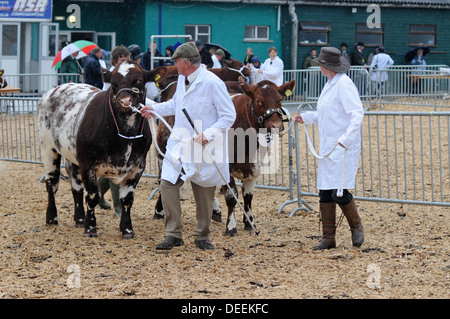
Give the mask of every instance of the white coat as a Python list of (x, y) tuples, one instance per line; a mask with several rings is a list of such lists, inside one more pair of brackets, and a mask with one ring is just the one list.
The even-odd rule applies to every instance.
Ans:
[[(202, 147), (197, 143), (193, 143), (194, 147), (192, 154), (184, 152), (192, 144), (191, 140), (196, 135), (182, 109), (185, 108), (195, 125), (198, 131), (203, 133), (209, 142), (206, 146), (213, 152), (215, 161), (228, 184), (230, 178), (228, 156), (227, 130), (234, 124), (236, 116), (235, 108), (225, 86), (224, 82), (214, 74), (206, 69), (206, 65), (201, 64), (198, 75), (186, 92), (185, 76), (179, 75), (176, 91), (172, 99), (166, 102), (154, 104), (152, 109), (161, 116), (175, 115), (175, 121), (172, 133), (167, 141), (166, 156), (170, 156), (173, 160), (163, 159), (161, 178), (175, 184), (183, 167), (185, 174), (181, 177), (184, 181), (189, 180), (203, 187), (210, 187), (220, 185), (224, 185), (224, 181), (206, 152), (201, 153)], [(193, 156), (197, 156), (200, 148), (200, 158)], [(183, 138), (182, 142), (176, 137)]]
[(282, 60), (277, 56), (272, 60), (269, 58), (265, 60), (260, 69), (263, 71), (262, 76), (262, 80), (267, 80), (271, 81), (277, 85), (278, 86), (282, 85), (283, 83), (283, 73), (284, 65)]
[(379, 82), (379, 81), (384, 82), (388, 80), (388, 73), (383, 70), (387, 70), (389, 66), (394, 64), (394, 62), (391, 57), (387, 54), (383, 53), (379, 52), (381, 53), (376, 54), (373, 59), (371, 63), (371, 69), (372, 71), (371, 80)]
[[(361, 125), (364, 113), (357, 89), (351, 79), (345, 73), (337, 73), (332, 80), (327, 82), (322, 91), (317, 104), (317, 111), (303, 113), (302, 118), (305, 125), (312, 124), (318, 125), (320, 144), (320, 156), (329, 152), (336, 142), (340, 142), (348, 149), (347, 162), (344, 181), (342, 185), (343, 189), (353, 189), (355, 186), (355, 179), (358, 168), (361, 144)], [(319, 160), (317, 182), (317, 189), (321, 190), (338, 189), (341, 185), (341, 178), (343, 167), (345, 149), (338, 145), (328, 158)]]

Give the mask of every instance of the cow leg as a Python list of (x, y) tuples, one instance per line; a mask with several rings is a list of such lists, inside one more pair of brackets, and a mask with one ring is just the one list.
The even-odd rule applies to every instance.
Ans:
[(45, 180), (46, 188), (48, 195), (48, 202), (46, 214), (46, 225), (58, 225), (57, 210), (55, 200), (55, 195), (58, 190), (59, 185), (60, 171), (61, 156), (53, 149), (48, 152), (48, 157), (43, 156), (44, 160)]
[(153, 219), (155, 220), (164, 219), (164, 211), (161, 196), (160, 192), (159, 194), (156, 205), (155, 206), (155, 213)]
[(214, 199), (213, 206), (212, 219), (218, 222), (222, 222), (221, 211), (220, 205), (218, 200), (216, 196)]
[(122, 237), (126, 239), (131, 239), (135, 237), (132, 226), (131, 217), (131, 208), (133, 204), (134, 198), (134, 193), (137, 185), (143, 172), (143, 170), (137, 174), (135, 178), (130, 179), (120, 186), (120, 198), (122, 205), (122, 211), (120, 223), (120, 229), (122, 233)]
[[(81, 171), (81, 175), (83, 180), (84, 186), (86, 193), (85, 200), (86, 198), (86, 214), (84, 224), (84, 237), (97, 237), (97, 230), (95, 212), (95, 208), (98, 204), (100, 200), (100, 197), (95, 170), (89, 169), (85, 171)], [(84, 167), (94, 167), (94, 165), (87, 165)]]
[(84, 225), (85, 215), (84, 205), (83, 200), (84, 200), (83, 196), (84, 190), (83, 185), (80, 174), (79, 168), (80, 167), (72, 163), (68, 162), (66, 164), (66, 168), (69, 175), (74, 202), (75, 207), (74, 212), (74, 219), (76, 227), (81, 227)]
[(248, 180), (243, 182), (242, 189), (242, 191), (244, 199), (244, 209), (248, 216), (251, 222), (248, 221), (245, 215), (243, 216), (244, 228), (246, 230), (253, 230), (251, 223), (254, 224), (252, 212), (252, 206), (251, 208), (253, 195), (255, 188), (256, 183), (256, 179), (252, 180)]
[[(228, 210), (228, 215), (226, 225), (226, 229), (224, 235), (229, 236), (236, 236), (237, 232), (237, 228), (236, 227), (237, 225), (235, 215), (235, 206), (237, 203), (235, 198), (230, 191), (226, 185), (225, 184), (222, 188), (222, 189), (225, 195), (225, 199)], [(230, 175), (230, 184), (229, 182), (230, 187), (233, 191), (237, 197), (238, 192), (237, 191), (234, 178)]]

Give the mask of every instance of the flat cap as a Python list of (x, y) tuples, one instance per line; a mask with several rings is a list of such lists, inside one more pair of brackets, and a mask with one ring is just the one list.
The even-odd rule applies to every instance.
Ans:
[(171, 58), (173, 60), (177, 58), (190, 58), (195, 57), (200, 55), (200, 54), (194, 42), (188, 42), (179, 46), (174, 53)]

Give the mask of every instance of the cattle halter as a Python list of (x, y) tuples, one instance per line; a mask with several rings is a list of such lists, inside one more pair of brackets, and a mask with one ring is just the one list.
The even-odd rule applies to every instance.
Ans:
[[(119, 137), (130, 140), (141, 138), (143, 137), (143, 133), (144, 125), (145, 121), (142, 122), (142, 125), (140, 134), (135, 136), (126, 136), (121, 134), (120, 131), (117, 121), (114, 114), (111, 102), (111, 98), (109, 98), (109, 107), (115, 124), (117, 131)], [(133, 112), (133, 108), (131, 108), (132, 110)]]

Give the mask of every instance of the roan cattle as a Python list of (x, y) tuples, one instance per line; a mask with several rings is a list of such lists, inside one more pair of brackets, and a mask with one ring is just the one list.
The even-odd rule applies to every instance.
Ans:
[[(165, 68), (145, 72), (136, 62), (125, 61), (111, 72), (104, 70), (104, 81), (112, 84), (106, 92), (89, 85), (68, 83), (57, 87), (45, 94), (39, 104), (39, 135), (45, 174), (45, 181), (48, 194), (48, 203), (46, 217), (46, 223), (50, 225), (58, 224), (55, 197), (59, 184), (61, 157), (65, 158), (71, 184), (75, 207), (74, 219), (77, 226), (84, 226), (84, 236), (89, 237), (97, 237), (97, 230), (95, 208), (100, 199), (97, 177), (102, 176), (107, 177), (120, 186), (120, 199), (122, 206), (122, 213), (119, 227), (123, 238), (134, 238), (130, 213), (133, 202), (135, 189), (146, 166), (146, 157), (152, 141), (148, 122), (139, 113), (133, 112), (130, 107), (145, 103), (145, 82), (154, 81), (165, 74)], [(86, 190), (86, 215), (83, 203), (83, 194)]]

